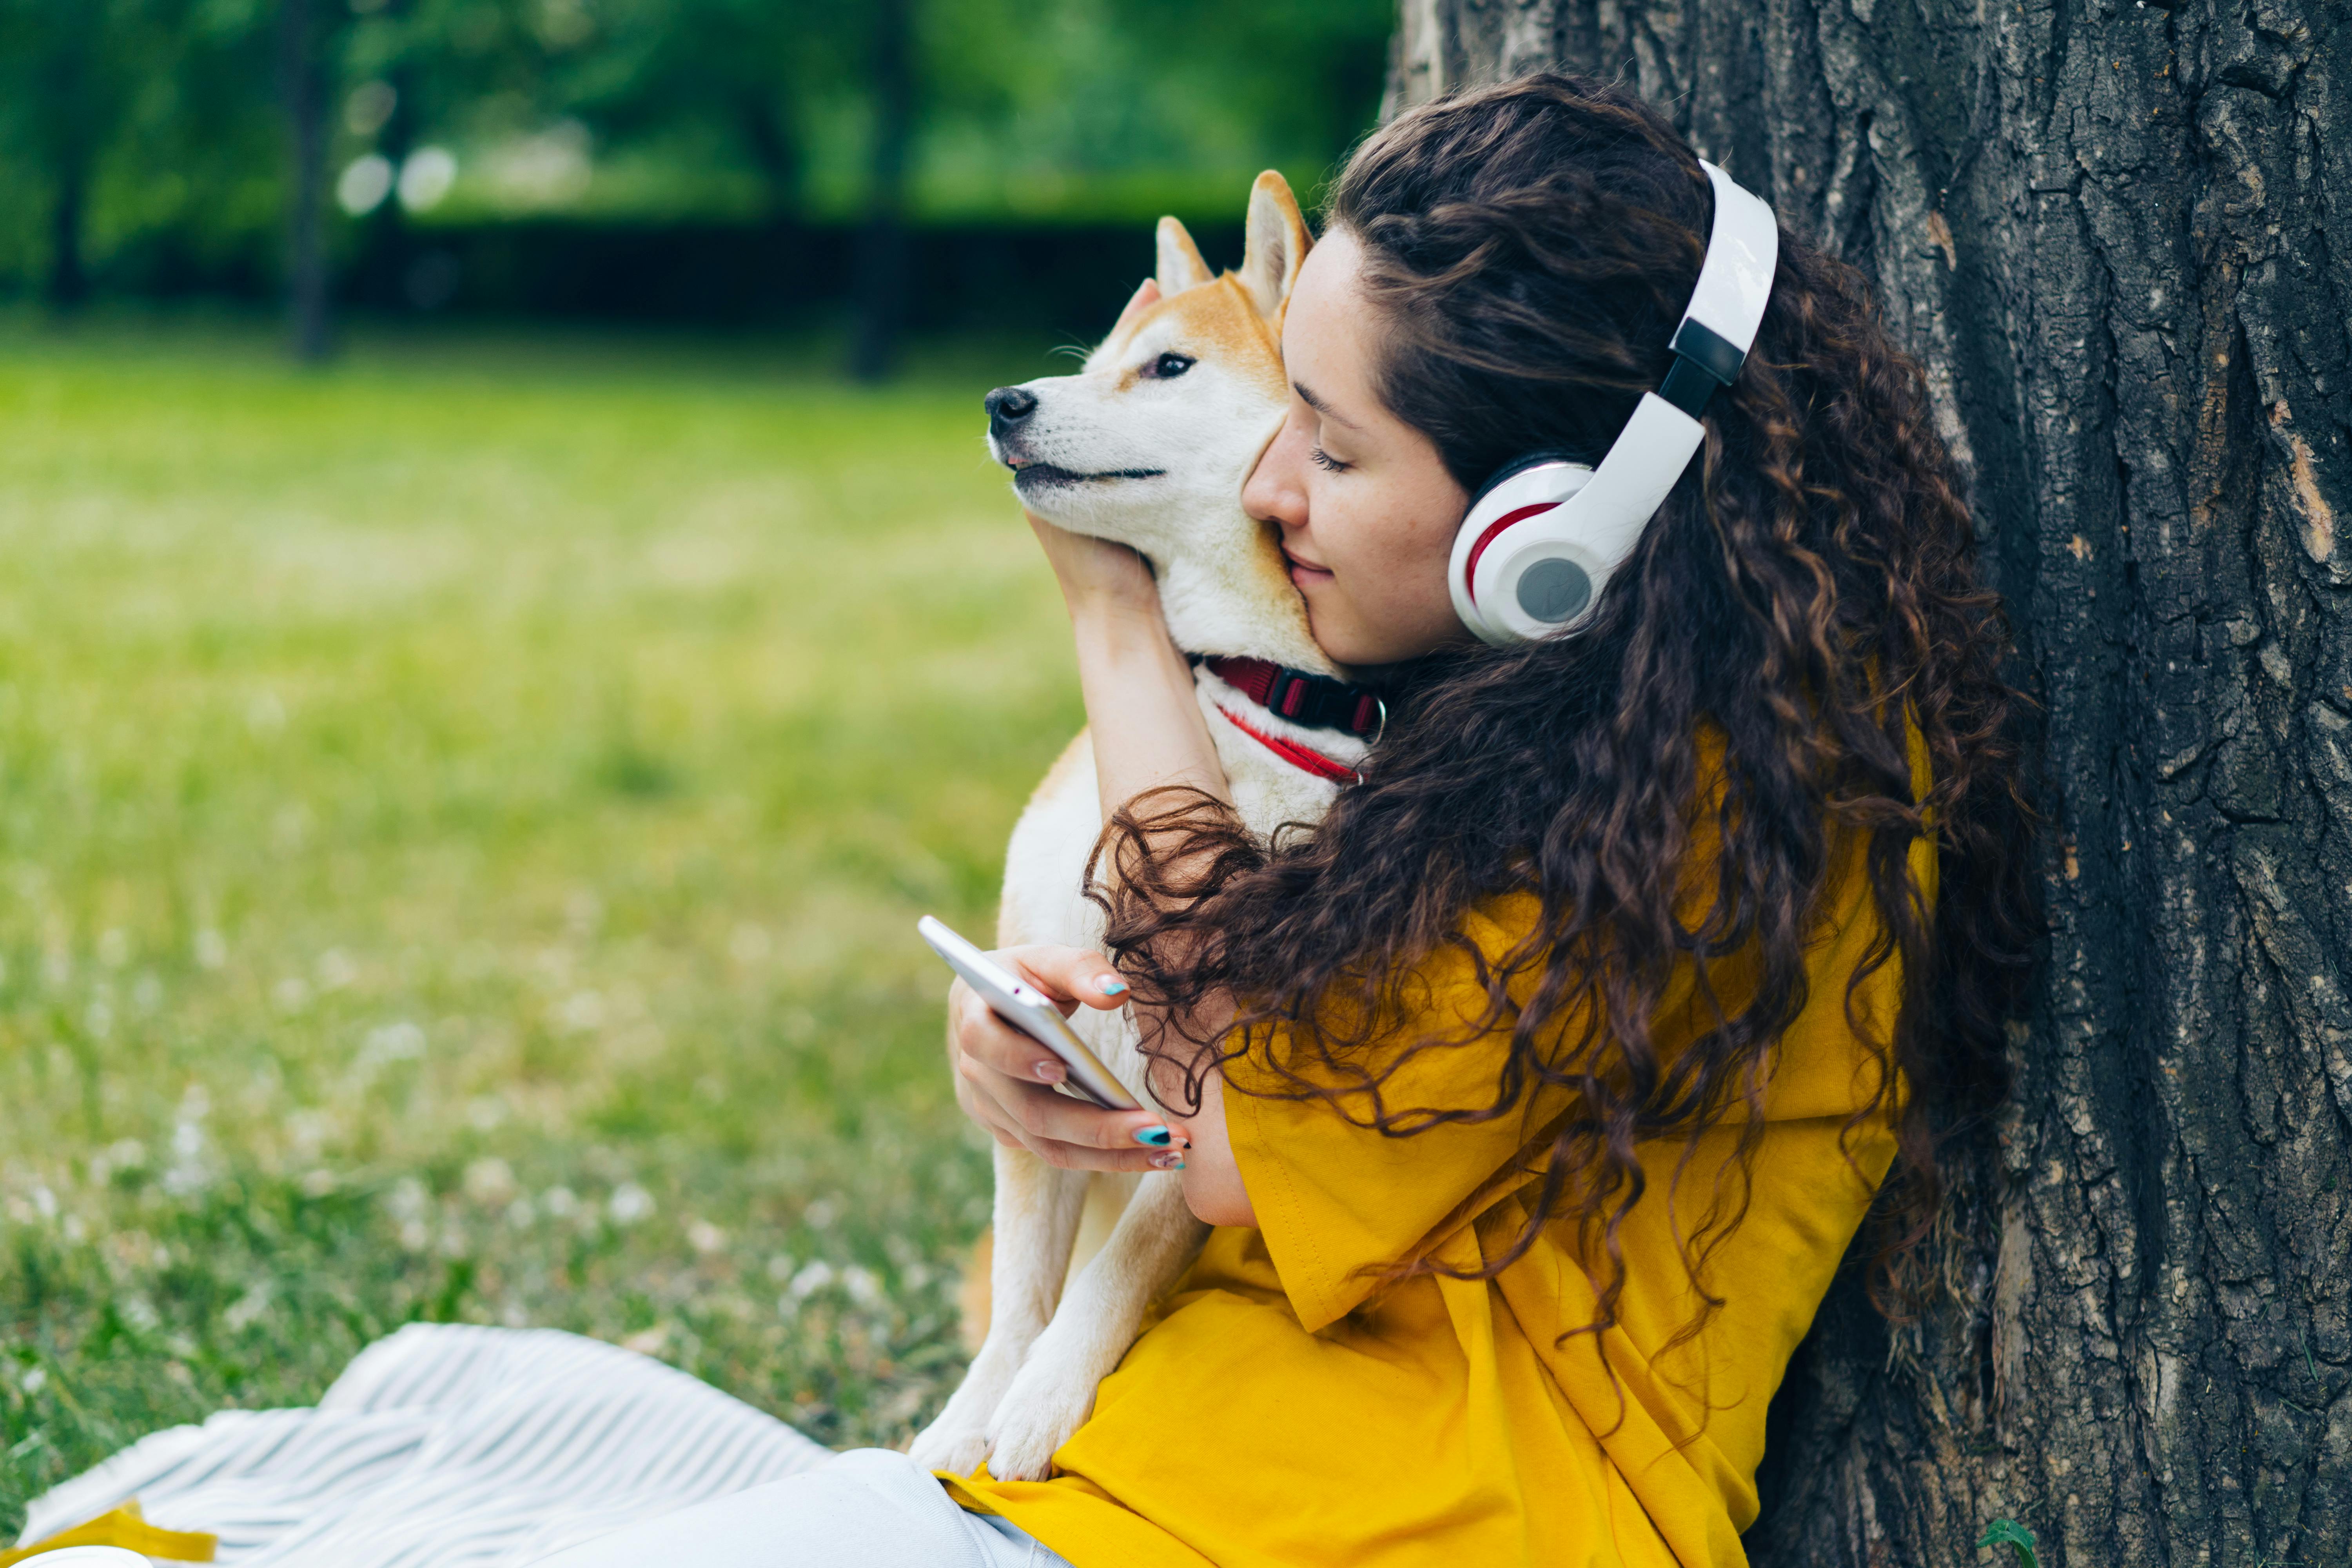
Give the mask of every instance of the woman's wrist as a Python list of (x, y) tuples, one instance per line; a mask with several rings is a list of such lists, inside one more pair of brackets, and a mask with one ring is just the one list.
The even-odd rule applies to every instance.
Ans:
[(1157, 601), (1137, 602), (1120, 595), (1100, 595), (1071, 599), (1068, 607), (1080, 660), (1091, 658), (1122, 661), (1140, 656), (1157, 659), (1165, 657), (1171, 642)]

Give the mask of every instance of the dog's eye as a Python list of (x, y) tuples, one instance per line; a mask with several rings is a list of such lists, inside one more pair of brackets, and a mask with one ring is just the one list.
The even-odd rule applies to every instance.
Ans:
[(1147, 374), (1155, 378), (1171, 378), (1182, 375), (1197, 363), (1192, 357), (1175, 353), (1166, 353), (1158, 356), (1147, 368)]

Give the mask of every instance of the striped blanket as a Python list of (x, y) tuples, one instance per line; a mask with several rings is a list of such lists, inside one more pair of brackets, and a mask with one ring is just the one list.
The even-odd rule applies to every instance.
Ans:
[(560, 1331), (416, 1323), (377, 1342), (356, 1357), (315, 1408), (231, 1412), (152, 1435), (32, 1502), (21, 1541), (38, 1541), (136, 1497), (157, 1526), (218, 1535), (218, 1563), (264, 1568), (518, 1568), (565, 1546), (663, 1512), (784, 1477), (829, 1459), (830, 1452), (779, 1421), (684, 1373), (626, 1350)]

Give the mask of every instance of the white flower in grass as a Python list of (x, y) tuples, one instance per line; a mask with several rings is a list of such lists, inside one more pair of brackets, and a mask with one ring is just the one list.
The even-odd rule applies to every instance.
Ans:
[(835, 1271), (828, 1262), (821, 1259), (812, 1262), (799, 1271), (793, 1279), (790, 1289), (794, 1300), (804, 1300), (810, 1295), (833, 1284), (836, 1277)]
[(604, 1024), (607, 1011), (604, 996), (594, 990), (583, 990), (571, 994), (551, 1011), (551, 1020), (560, 1033), (573, 1034), (593, 1031)]
[(502, 1205), (515, 1198), (519, 1187), (510, 1168), (503, 1159), (489, 1157), (471, 1162), (465, 1170), (463, 1184), (467, 1198), (488, 1208)]
[[(275, 692), (266, 689), (257, 692), (247, 702), (245, 717), (248, 731), (257, 737), (274, 735), (285, 728), (287, 714), (283, 702)], [(376, 198), (379, 203), (383, 196), (379, 194)]]
[(224, 1313), (223, 1321), (231, 1331), (241, 1332), (264, 1316), (268, 1310), (272, 1296), (271, 1287), (266, 1282), (257, 1282)]
[(652, 1215), (656, 1207), (655, 1200), (646, 1189), (635, 1183), (624, 1183), (613, 1191), (606, 1209), (614, 1224), (630, 1226)]
[(844, 1271), (842, 1278), (844, 1287), (855, 1303), (862, 1308), (871, 1308), (880, 1301), (883, 1294), (881, 1281), (876, 1274), (860, 1266), (852, 1265)]
[(364, 1069), (387, 1063), (417, 1059), (425, 1053), (426, 1037), (423, 1029), (413, 1022), (401, 1020), (371, 1030), (365, 1037), (357, 1064)]
[(414, 1176), (405, 1176), (397, 1183), (384, 1200), (386, 1210), (394, 1220), (404, 1223), (421, 1222), (430, 1207), (430, 1197), (422, 1182)]
[(173, 1161), (161, 1177), (164, 1191), (172, 1196), (185, 1196), (200, 1191), (211, 1183), (211, 1172), (205, 1157), (205, 1135), (200, 1121), (185, 1113), (176, 1123), (172, 1141)]
[(707, 1255), (719, 1251), (726, 1244), (727, 1237), (723, 1229), (709, 1221), (698, 1218), (690, 1223), (687, 1230), (687, 1238), (697, 1254)]
[(577, 1195), (567, 1186), (558, 1185), (550, 1188), (541, 1197), (541, 1206), (547, 1215), (559, 1220), (571, 1217), (579, 1211), (580, 1206)]
[(319, 986), (321, 991), (333, 991), (349, 985), (358, 978), (359, 971), (356, 963), (340, 948), (331, 948), (320, 955), (316, 965)]

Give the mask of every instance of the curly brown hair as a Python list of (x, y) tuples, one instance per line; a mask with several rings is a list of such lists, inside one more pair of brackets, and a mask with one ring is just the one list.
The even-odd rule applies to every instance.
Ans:
[[(1298, 1096), (1379, 1087), (1412, 1053), (1472, 1037), (1417, 1037), (1403, 986), (1418, 963), (1463, 937), (1465, 916), (1507, 893), (1535, 894), (1535, 929), (1508, 952), (1471, 954), (1487, 999), (1475, 1030), (1508, 1030), (1486, 1107), (1374, 1106), (1359, 1119), (1391, 1137), (1507, 1113), (1542, 1086), (1572, 1090), (1576, 1110), (1527, 1164), (1542, 1172), (1527, 1230), (1480, 1274), (1499, 1272), (1553, 1225), (1569, 1226), (1611, 1324), (1624, 1284), (1618, 1228), (1644, 1190), (1637, 1145), (1667, 1139), (1691, 1148), (1738, 1105), (1760, 1112), (1770, 1051), (1808, 1000), (1807, 947), (1840, 857), (1863, 835), (1880, 938), (1846, 992), (1899, 959), (1902, 1004), (1885, 1039), (1864, 1039), (1883, 1068), (1877, 1098), (1854, 1118), (1890, 1117), (1899, 1153), (1885, 1194), (1875, 1296), (1890, 1311), (1909, 1295), (1906, 1264), (1940, 1205), (1939, 1148), (2007, 1094), (2004, 1041), (2038, 922), (2003, 616), (1976, 574), (1971, 521), (1916, 363), (1890, 342), (1861, 275), (1785, 233), (1769, 308), (1745, 369), (1706, 410), (1705, 445), (1580, 634), (1502, 650), (1460, 647), (1385, 672), (1392, 721), (1369, 764), (1321, 823), (1258, 840), (1205, 796), (1147, 795), (1114, 817), (1097, 849), (1110, 948), (1142, 1003), (1174, 1018), (1146, 1046), (1181, 1068), (1195, 1107), (1203, 1072), (1253, 1051)], [(1594, 463), (1671, 363), (1667, 346), (1704, 258), (1713, 196), (1693, 151), (1653, 109), (1617, 87), (1549, 73), (1448, 97), (1405, 113), (1356, 150), (1329, 198), (1326, 222), (1355, 236), (1384, 352), (1378, 389), (1392, 413), (1427, 435), (1465, 490), (1517, 455), (1549, 447)], [(1715, 1026), (1664, 1059), (1648, 1027), (1671, 971), (1685, 963), (1715, 1005)], [(1693, 924), (1676, 911), (1696, 829), (1713, 841), (1712, 906)], [(1925, 836), (1937, 856), (1939, 892), (1930, 913), (1914, 886), (1907, 852)], [(1227, 994), (1239, 1010), (1228, 1034), (1182, 1023)], [(1931, 787), (1914, 797), (1911, 727), (1929, 757)], [(1708, 1240), (1703, 1226), (1684, 1257), (1695, 1285)], [(1743, 1175), (1763, 1121), (1750, 1114), (1739, 1144)]]

